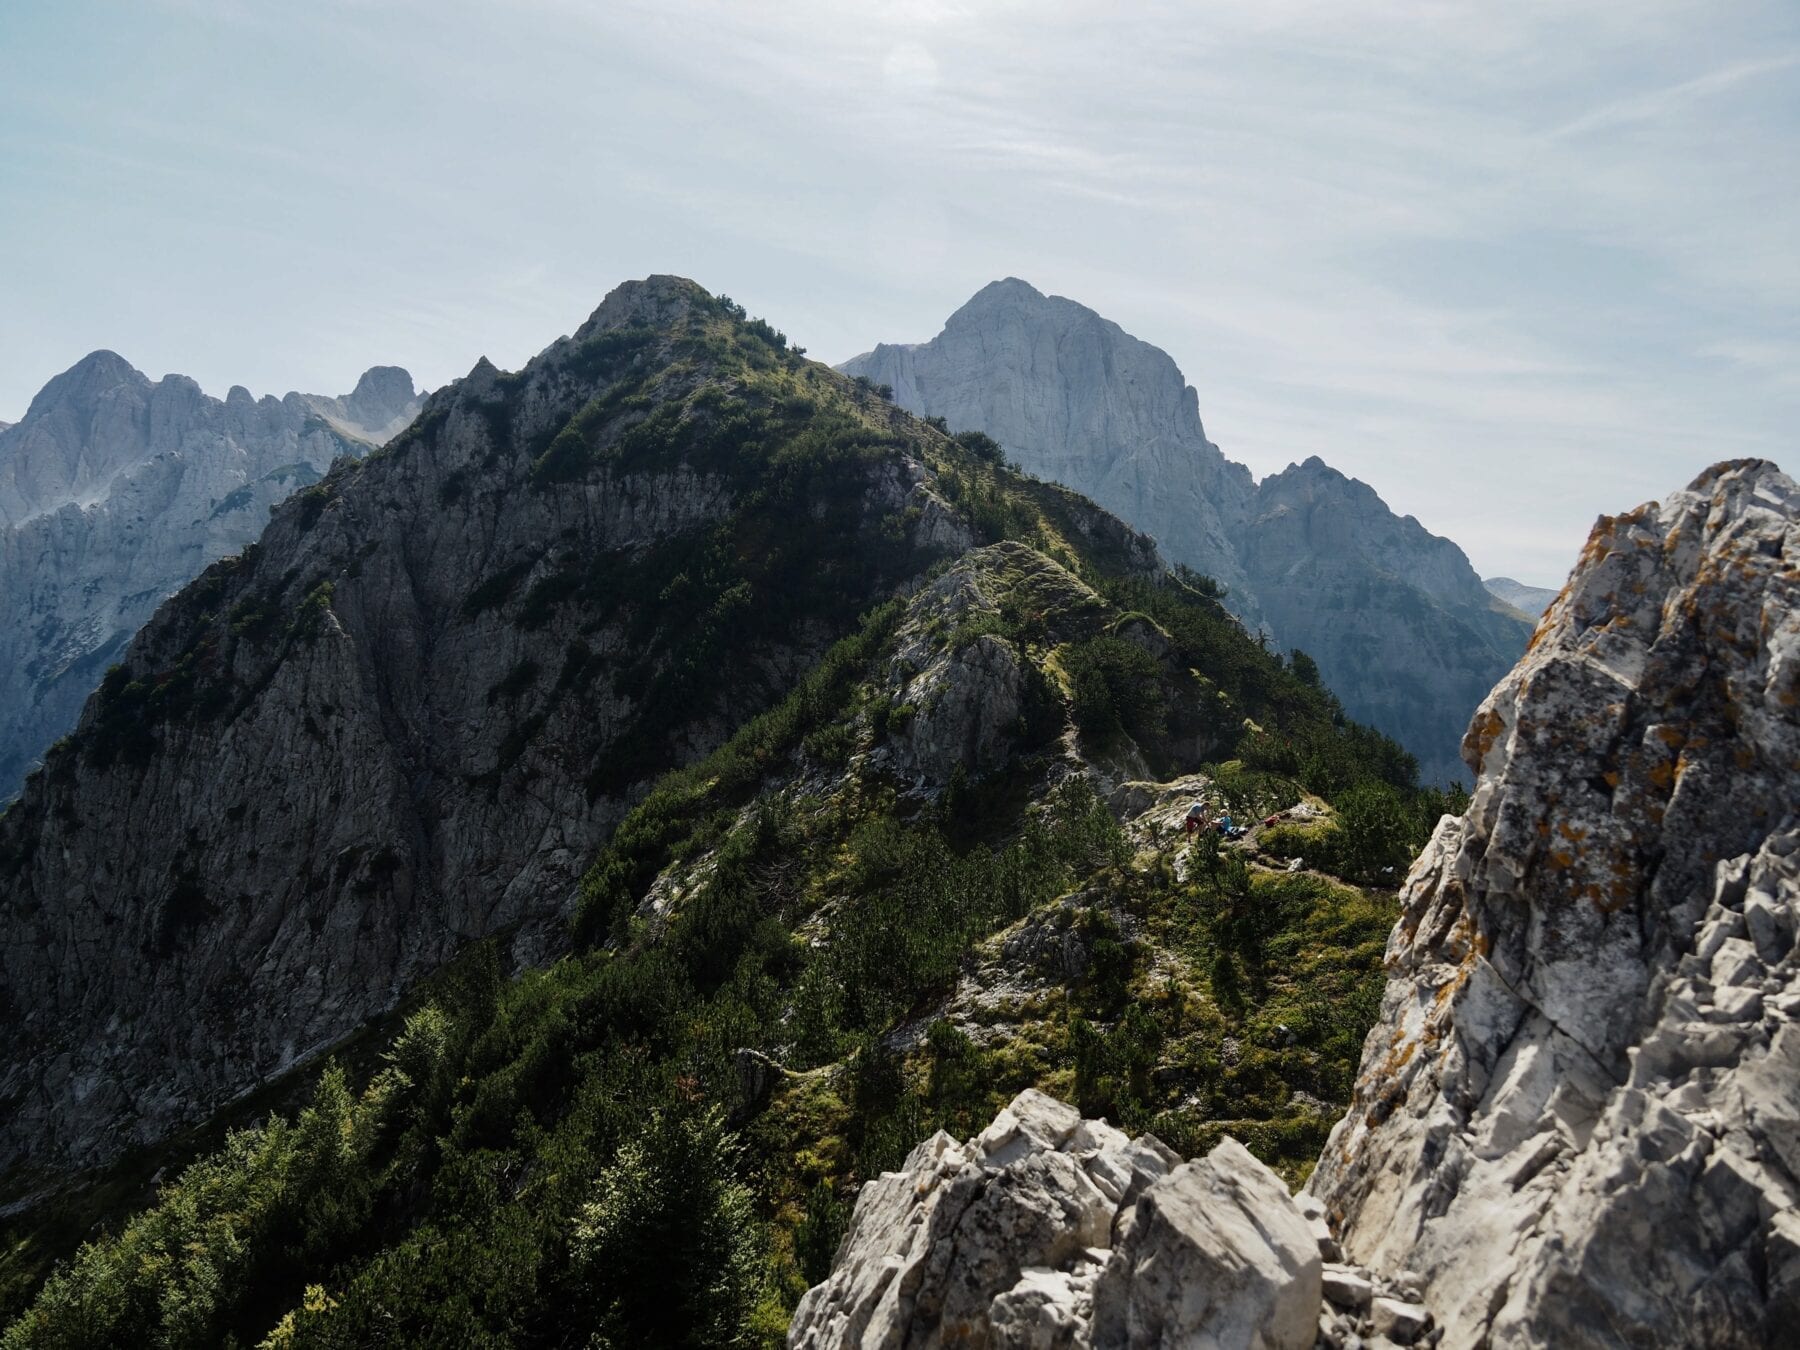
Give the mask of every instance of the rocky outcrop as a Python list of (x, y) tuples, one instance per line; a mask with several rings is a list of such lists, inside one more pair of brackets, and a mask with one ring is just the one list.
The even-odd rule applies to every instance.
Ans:
[(1351, 1258), (1381, 1268), (1415, 1270), (1452, 1346), (1789, 1345), (1800, 1302), (1800, 628), (1800, 489), (1772, 465), (1753, 461), (1719, 465), (1664, 502), (1601, 521), (1525, 658), (1479, 708), (1464, 746), (1479, 781), (1467, 815), (1444, 820), (1410, 875), (1389, 953), (1390, 983), (1348, 1116), (1335, 1130), (1311, 1181)]
[[(152, 1143), (357, 1030), (471, 941), (504, 931), (515, 962), (553, 951), (579, 877), (645, 780), (703, 753), (787, 690), (855, 620), (972, 536), (933, 489), (923, 445), (936, 435), (835, 375), (783, 353), (693, 283), (658, 277), (619, 288), (582, 328), (512, 375), (481, 362), (378, 454), (347, 462), (279, 508), (257, 546), (214, 565), (157, 613), (0, 825), (0, 1169), (55, 1170), (101, 1162), (131, 1145)], [(344, 404), (384, 407), (379, 379)]]
[(420, 407), (409, 375), (396, 367), (374, 367), (343, 399), (297, 394), (259, 400), (235, 386), (223, 402), (205, 396), (193, 381), (175, 374), (153, 383), (112, 352), (96, 352), (47, 384), (18, 426), (0, 433), (0, 801), (14, 795), (28, 767), (50, 743), (70, 729), (101, 675), (159, 604), (215, 560), (238, 551), (262, 534), (272, 505), (320, 480), (337, 457), (361, 455), (405, 427)]
[(1557, 597), (1558, 592), (1553, 589), (1527, 585), (1509, 577), (1491, 577), (1483, 579), (1483, 584), (1490, 593), (1533, 619), (1541, 615)]
[(1083, 1120), (1074, 1108), (1029, 1089), (965, 1145), (940, 1132), (916, 1148), (902, 1169), (865, 1184), (827, 1281), (809, 1291), (796, 1310), (788, 1340), (795, 1349), (890, 1346), (932, 1350), (944, 1346), (1064, 1350), (1089, 1346), (1210, 1345), (1300, 1349), (1312, 1345), (1321, 1310), (1321, 1260), (1316, 1233), (1278, 1178), (1234, 1141), (1226, 1140), (1204, 1159), (1185, 1163), (1150, 1135), (1132, 1140), (1102, 1121)]
[(1249, 625), (1267, 627), (1279, 645), (1304, 649), (1352, 715), (1395, 737), (1415, 755), (1428, 782), (1465, 778), (1457, 747), (1472, 708), (1521, 654), (1532, 625), (1486, 592), (1460, 548), (1389, 510), (1373, 490), (1313, 459), (1256, 483), (1247, 468), (1228, 460), (1204, 434), (1196, 393), (1167, 355), (1071, 300), (1043, 295), (1021, 280), (1007, 279), (986, 287), (948, 319), (942, 334), (924, 344), (884, 344), (844, 364), (844, 371), (892, 386), (896, 402), (922, 415), (943, 417), (952, 431), (979, 430), (995, 438), (1025, 470), (1076, 489), (1154, 537), (1165, 556), (1225, 583), (1228, 603)]

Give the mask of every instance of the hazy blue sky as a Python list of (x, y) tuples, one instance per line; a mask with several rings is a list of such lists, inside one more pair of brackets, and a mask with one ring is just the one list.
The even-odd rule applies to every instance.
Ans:
[(1800, 466), (1800, 4), (1795, 0), (1209, 0), (1192, 3), (577, 3), (573, 0), (3, 1), (0, 15), (0, 418), (15, 419), (43, 381), (95, 347), (112, 347), (154, 376), (179, 369), (209, 389), (344, 391), (366, 364), (397, 362), (435, 386), (486, 356), (510, 368), (574, 326), (619, 279), (672, 270), (729, 293), (833, 362), (883, 340), (924, 340), (980, 284), (1010, 273), (1088, 304), (1171, 353), (1195, 385), (1212, 439), (1261, 474), (1316, 452), (1465, 547), (1481, 571), (1557, 583), (1595, 515), (1670, 491), (1715, 458), (1762, 455)]

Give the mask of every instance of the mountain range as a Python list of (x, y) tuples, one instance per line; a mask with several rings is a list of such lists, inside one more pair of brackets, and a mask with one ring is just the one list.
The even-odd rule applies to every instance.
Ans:
[(949, 318), (939, 336), (921, 344), (884, 344), (843, 364), (843, 371), (892, 388), (897, 403), (922, 416), (942, 418), (952, 432), (975, 430), (994, 438), (1024, 471), (1072, 487), (1152, 536), (1167, 557), (1223, 583), (1227, 605), (1247, 623), (1268, 630), (1278, 647), (1303, 649), (1350, 714), (1393, 736), (1414, 754), (1429, 781), (1467, 781), (1457, 748), (1470, 712), (1523, 650), (1532, 626), (1508, 605), (1497, 604), (1455, 544), (1390, 511), (1373, 489), (1313, 457), (1257, 482), (1247, 468), (1226, 458), (1204, 433), (1197, 396), (1170, 357), (1087, 308), (1011, 277), (986, 286)]
[(191, 379), (174, 374), (154, 383), (114, 353), (99, 350), (46, 384), (18, 424), (0, 430), (0, 801), (15, 793), (29, 766), (68, 729), (109, 665), (159, 604), (216, 559), (237, 552), (260, 536), (271, 506), (320, 479), (335, 459), (364, 453), (405, 426), (420, 406), (405, 370), (374, 367), (342, 398), (297, 394), (258, 400), (238, 386), (222, 401), (206, 396)]
[[(888, 1033), (954, 970), (966, 942), (1110, 866), (1123, 843), (1103, 796), (1210, 761), (1236, 764), (1220, 788), (1246, 816), (1311, 782), (1386, 810), (1419, 838), (1441, 799), (1415, 793), (1401, 748), (1343, 719), (1330, 695), (1265, 652), (1208, 594), (1165, 572), (1151, 541), (1068, 489), (1024, 478), (788, 347), (780, 332), (687, 281), (657, 277), (619, 287), (583, 326), (513, 373), (485, 363), (431, 397), (406, 432), (280, 503), (258, 543), (216, 562), (159, 609), (0, 821), (0, 956), (8, 1037), (0, 1049), (0, 1204), (21, 1217), (0, 1264), (0, 1296), (28, 1295), (128, 1178), (193, 1157), (190, 1130), (248, 1123), (313, 1086), (326, 1055), (359, 1076), (400, 1028), (448, 1077), (401, 1054), (413, 1104), (367, 1135), (356, 1156), (392, 1179), (330, 1183), (351, 1202), (289, 1250), (289, 1203), (312, 1205), (315, 1181), (248, 1182), (266, 1200), (235, 1209), (275, 1246), (245, 1231), (212, 1294), (178, 1295), (209, 1335), (261, 1339), (315, 1258), (338, 1263), (364, 1222), (424, 1224), (483, 1149), (537, 1151), (576, 1093), (593, 1130), (551, 1169), (580, 1189), (637, 1130), (701, 1098), (740, 1102), (763, 1062), (832, 1065)], [(567, 1243), (531, 1241), (503, 1277), (575, 1282), (534, 1317), (591, 1317), (594, 1296), (658, 1283), (565, 1262)], [(1118, 997), (1121, 947), (1106, 922), (1083, 935)], [(871, 1167), (900, 1099), (862, 1103)], [(407, 1318), (448, 1316), (426, 1284), (409, 1285)], [(396, 1316), (392, 1290), (371, 1272), (369, 1315)], [(1391, 840), (1353, 865), (1393, 868), (1405, 847)], [(519, 1199), (557, 1225), (569, 1214), (542, 1196)]]
[[(1460, 746), (1475, 792), (1421, 786), (1401, 744), (1350, 717), (1313, 664), (1268, 648), (1280, 611), (1245, 620), (1149, 537), (1076, 491), (1008, 466), (991, 435), (904, 410), (876, 383), (806, 361), (771, 324), (679, 277), (625, 283), (578, 328), (511, 373), (480, 360), (379, 449), (343, 457), (155, 610), (0, 822), (0, 1348), (253, 1345), (1106, 1346), (1782, 1344), (1800, 1306), (1800, 595), (1800, 490), (1771, 463), (1721, 463), (1666, 500), (1601, 519), (1524, 655), (1476, 705)], [(1416, 573), (1383, 603), (1462, 590), (1461, 553), (1393, 521), (1363, 485), (1303, 464), (1246, 498), (1269, 518), (1262, 550), (1305, 537)], [(1240, 586), (1278, 565), (1234, 544)]]

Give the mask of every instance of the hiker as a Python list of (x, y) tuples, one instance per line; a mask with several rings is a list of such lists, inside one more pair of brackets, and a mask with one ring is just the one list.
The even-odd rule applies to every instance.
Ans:
[(1184, 828), (1187, 835), (1191, 837), (1197, 834), (1207, 826), (1208, 808), (1207, 803), (1202, 799), (1193, 802), (1184, 821)]
[(1233, 821), (1230, 814), (1227, 810), (1220, 817), (1217, 823), (1217, 830), (1223, 838), (1232, 838)]

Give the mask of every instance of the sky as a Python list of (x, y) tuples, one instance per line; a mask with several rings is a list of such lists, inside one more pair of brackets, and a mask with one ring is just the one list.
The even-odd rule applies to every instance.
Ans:
[(1261, 476), (1315, 453), (1465, 548), (1481, 574), (1559, 585), (1595, 517), (1670, 493), (1714, 460), (1762, 455), (1800, 472), (1800, 4), (1784, 0), (1192, 0), (1178, 4), (1029, 0), (783, 0), (783, 4), (548, 0), (4, 0), (0, 19), (0, 419), (16, 420), (43, 382), (94, 348), (112, 348), (152, 376), (186, 372), (208, 390), (345, 392), (368, 364), (403, 364), (430, 387), (460, 376), (482, 355), (512, 369), (578, 323), (619, 280), (673, 271), (733, 297), (833, 363), (883, 341), (925, 341), (983, 283), (1009, 274), (1084, 303), (1170, 353), (1196, 388), (1210, 438)]

